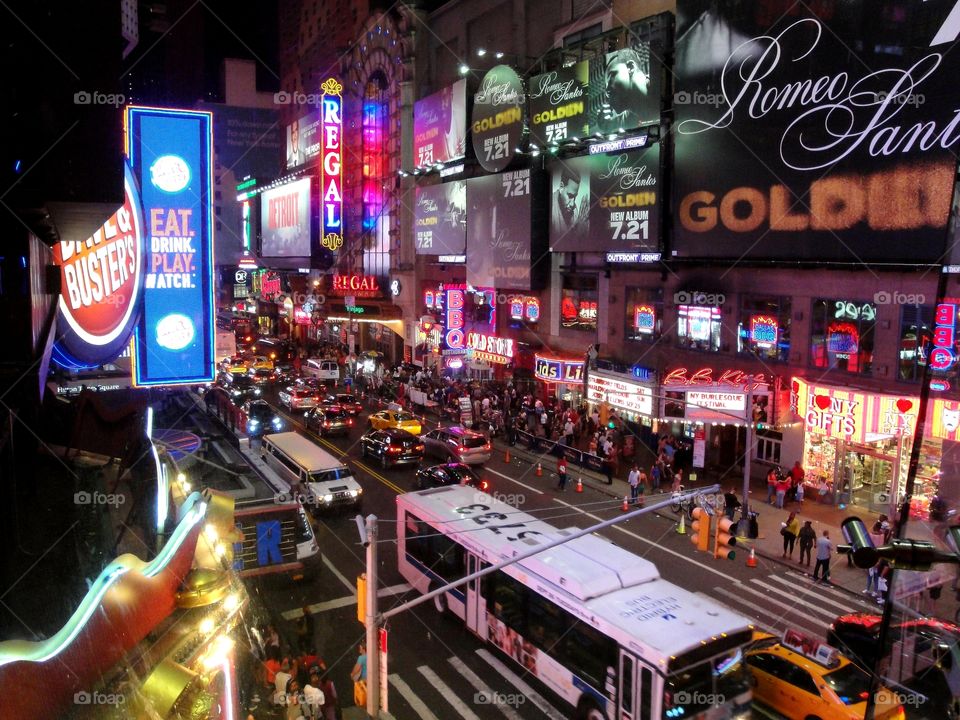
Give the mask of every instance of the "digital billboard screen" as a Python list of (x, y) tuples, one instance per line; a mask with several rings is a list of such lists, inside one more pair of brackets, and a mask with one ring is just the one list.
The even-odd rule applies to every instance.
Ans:
[(261, 211), (261, 257), (311, 257), (311, 181), (309, 177), (265, 191), (260, 195)]
[(955, 86), (960, 55), (952, 51), (956, 37), (949, 37), (947, 16), (954, 3), (904, 3), (878, 23), (876, 5), (863, 0), (800, 4), (785, 14), (782, 2), (714, 3), (707, 0), (679, 0), (675, 90), (674, 257), (853, 262), (886, 261), (923, 262), (935, 261), (943, 249), (955, 173), (958, 114)]
[(600, 251), (623, 251), (654, 252), (660, 248), (660, 223), (659, 208), (660, 192), (659, 145), (655, 144), (643, 149), (586, 156), (554, 161), (550, 167), (550, 249), (555, 252)]
[(464, 78), (450, 86), (415, 103), (414, 116), (414, 141), (413, 154), (415, 165), (421, 167), (463, 158), (465, 156), (467, 127), (466, 104), (466, 96), (467, 84)]
[(416, 204), (414, 210), (414, 218), (416, 245), (416, 253), (424, 255), (461, 255), (465, 254), (466, 232), (466, 181), (453, 181), (429, 186), (418, 186), (416, 190)]
[(212, 114), (203, 112), (130, 107), (127, 118), (130, 166), (139, 182), (147, 237), (141, 316), (135, 332), (134, 381), (136, 385), (164, 385), (209, 382), (214, 378), (214, 324), (212, 234)]
[(293, 121), (285, 130), (286, 138), (286, 168), (290, 169), (301, 166), (308, 162), (319, 157), (321, 144), (321, 116), (317, 109)]

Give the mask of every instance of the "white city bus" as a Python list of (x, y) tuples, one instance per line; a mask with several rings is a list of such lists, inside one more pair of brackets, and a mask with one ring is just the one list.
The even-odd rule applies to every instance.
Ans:
[[(439, 596), (438, 609), (453, 612), (474, 634), (498, 647), (573, 707), (576, 720), (643, 720), (747, 717), (751, 694), (741, 652), (752, 638), (751, 622), (722, 605), (661, 579), (655, 565), (597, 535), (588, 535), (533, 556)], [(398, 496), (397, 543), (400, 572), (421, 594), (575, 531), (557, 528), (467, 486), (447, 486)]]

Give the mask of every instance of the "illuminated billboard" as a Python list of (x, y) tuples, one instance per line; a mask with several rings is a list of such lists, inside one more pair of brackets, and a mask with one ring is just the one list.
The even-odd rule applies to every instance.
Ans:
[(320, 153), (320, 120), (319, 113), (315, 110), (293, 121), (286, 129), (286, 168), (290, 169), (301, 166), (311, 160), (317, 158)]
[(520, 147), (525, 129), (524, 117), (525, 97), (523, 82), (514, 69), (506, 65), (497, 65), (485, 74), (473, 103), (471, 129), (473, 151), (484, 170), (498, 172), (508, 167)]
[(571, 138), (583, 138), (588, 134), (587, 87), (589, 62), (583, 61), (573, 65), (533, 77), (530, 81), (529, 102), (531, 143), (543, 147)]
[(413, 154), (415, 165), (421, 167), (442, 163), (463, 158), (465, 154), (467, 122), (466, 117), (466, 79), (461, 79), (450, 86), (415, 103), (414, 114), (414, 141)]
[(164, 385), (209, 382), (214, 378), (214, 336), (212, 217), (212, 115), (206, 112), (130, 107), (127, 111), (127, 141), (129, 161), (134, 177), (139, 181), (147, 240), (141, 316), (135, 332), (134, 351), (134, 384), (139, 385)]
[(633, 46), (618, 49), (590, 61), (588, 91), (589, 132), (605, 134), (622, 132), (660, 121), (661, 96), (660, 81), (661, 72), (659, 61), (648, 42), (640, 42)]
[(260, 197), (261, 207), (261, 257), (311, 257), (311, 179), (307, 177), (263, 192)]
[(465, 254), (466, 234), (466, 183), (462, 180), (427, 186), (416, 186), (416, 203), (414, 209), (414, 222), (417, 254), (432, 255), (461, 255)]

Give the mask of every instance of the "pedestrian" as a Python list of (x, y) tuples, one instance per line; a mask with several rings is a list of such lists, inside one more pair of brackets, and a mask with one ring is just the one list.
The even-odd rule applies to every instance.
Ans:
[(726, 518), (733, 522), (736, 510), (742, 506), (736, 495), (733, 487), (731, 487), (728, 492), (724, 494), (724, 511)]
[(362, 708), (366, 708), (367, 687), (366, 689), (367, 673), (367, 659), (365, 643), (361, 642), (358, 646), (358, 657), (355, 665), (351, 671), (351, 678), (354, 683), (354, 701), (356, 705)]
[(610, 456), (603, 458), (603, 464), (605, 473), (607, 480), (607, 485), (612, 485), (613, 483), (614, 460)]
[(638, 498), (640, 473), (636, 464), (633, 465), (628, 475), (628, 483), (630, 488), (631, 504), (636, 504)]
[(567, 464), (566, 459), (562, 454), (558, 460), (557, 464), (558, 482), (558, 490), (562, 492), (565, 491), (565, 487), (567, 479)]
[[(643, 470), (639, 470), (638, 493), (638, 499), (637, 504), (642, 507), (645, 503), (645, 495), (648, 479)], [(636, 463), (633, 467), (637, 467)]]
[(812, 526), (812, 521), (806, 520), (798, 535), (800, 552), (799, 563), (808, 567), (810, 564), (811, 551), (816, 541), (816, 534)]
[(575, 426), (569, 415), (564, 425), (564, 445), (573, 446)]
[(681, 476), (679, 472), (671, 475), (671, 470), (669, 464), (664, 466), (668, 478), (670, 478), (671, 486), (671, 491), (674, 493), (678, 493), (682, 491)]
[(800, 494), (805, 476), (805, 472), (801, 465), (800, 460), (796, 460), (794, 465), (791, 469), (789, 473), (791, 481), (791, 488), (795, 491), (794, 498), (799, 500), (802, 496)]
[(323, 720), (337, 720), (338, 710), (339, 705), (337, 692), (325, 665), (320, 667), (322, 674), (320, 680), (320, 689), (324, 694), (324, 702), (322, 706), (322, 713), (319, 717)]
[(319, 675), (315, 672), (311, 672), (309, 682), (303, 686), (303, 702), (301, 706), (305, 718), (312, 720), (322, 717), (322, 708), (325, 702), (325, 697)]
[(804, 493), (804, 485), (802, 481), (796, 486), (796, 491), (795, 498), (801, 509), (803, 505)]
[(782, 557), (792, 559), (795, 544), (800, 528), (800, 523), (795, 512), (791, 511), (781, 530), (783, 538), (783, 553)]
[(790, 486), (790, 481), (789, 476), (778, 477), (775, 487), (776, 499), (776, 507), (783, 510), (786, 493)]
[(829, 536), (829, 531), (825, 529), (816, 543), (816, 562), (813, 575), (814, 582), (822, 577), (823, 582), (829, 583), (829, 569), (833, 546)]
[(302, 608), (302, 616), (297, 620), (296, 630), (298, 642), (298, 647), (301, 652), (305, 652), (314, 646), (314, 620), (308, 605)]
[(773, 503), (776, 490), (777, 480), (777, 476), (775, 468), (771, 468), (767, 476), (767, 503), (772, 505)]
[(658, 463), (653, 463), (651, 466), (650, 473), (652, 493), (658, 492), (661, 484), (662, 472)]

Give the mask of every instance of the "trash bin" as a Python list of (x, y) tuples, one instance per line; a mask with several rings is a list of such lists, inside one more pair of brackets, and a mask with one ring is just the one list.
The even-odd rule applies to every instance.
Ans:
[(757, 539), (759, 536), (759, 527), (758, 522), (759, 512), (749, 512), (749, 521), (748, 538), (753, 539)]

